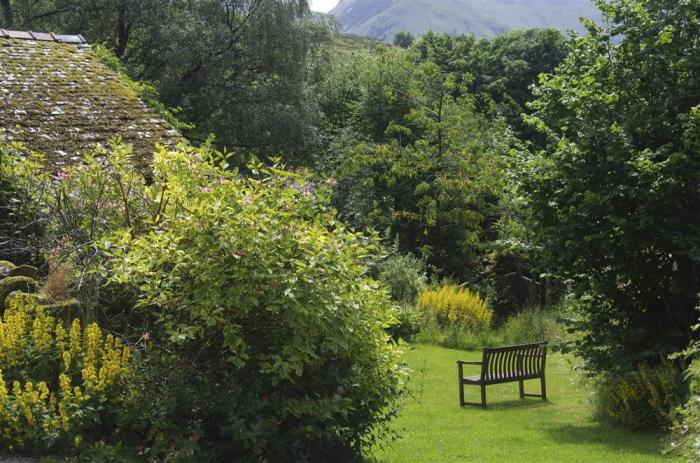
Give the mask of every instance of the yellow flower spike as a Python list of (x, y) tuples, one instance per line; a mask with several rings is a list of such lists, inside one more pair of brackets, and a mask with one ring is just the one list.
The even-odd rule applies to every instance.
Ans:
[(70, 338), (70, 352), (72, 356), (76, 357), (80, 353), (81, 349), (81, 342), (82, 340), (80, 323), (77, 319), (72, 322), (69, 336)]
[(49, 392), (48, 387), (46, 383), (42, 381), (37, 384), (37, 388), (39, 393), (39, 399), (43, 402), (45, 402), (49, 396)]
[(97, 384), (97, 375), (94, 366), (90, 365), (82, 369), (81, 373), (83, 381), (85, 384), (86, 390), (92, 390)]
[(43, 307), (37, 306), (32, 324), (32, 328), (30, 334), (34, 341), (35, 348), (40, 352), (46, 351), (50, 348), (51, 340), (51, 333), (53, 330), (53, 319), (47, 316)]
[(101, 331), (98, 326), (94, 322), (87, 327), (85, 331), (85, 359), (86, 363), (94, 363), (98, 359), (99, 353), (99, 346), (101, 339)]
[(66, 347), (65, 342), (67, 334), (64, 327), (62, 322), (57, 322), (55, 327), (55, 331), (54, 335), (56, 348), (60, 351), (64, 351)]
[(67, 351), (64, 351), (62, 355), (63, 362), (64, 366), (64, 371), (68, 371), (70, 369), (71, 363), (71, 353)]
[(63, 373), (59, 375), (59, 386), (62, 396), (62, 400), (70, 400), (71, 394), (71, 380), (67, 375)]
[(69, 412), (67, 409), (67, 401), (63, 400), (59, 404), (59, 413), (61, 420), (61, 428), (66, 432), (70, 432), (70, 421), (71, 417)]
[(3, 371), (0, 368), (0, 406), (4, 406), (7, 400), (8, 396), (7, 388), (4, 379)]

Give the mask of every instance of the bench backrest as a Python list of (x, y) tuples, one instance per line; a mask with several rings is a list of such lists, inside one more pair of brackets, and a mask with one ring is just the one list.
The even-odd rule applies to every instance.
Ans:
[(481, 376), (482, 380), (490, 381), (509, 380), (520, 378), (536, 378), (542, 376), (545, 368), (547, 346), (546, 342), (493, 348), (486, 347), (483, 352), (483, 359)]

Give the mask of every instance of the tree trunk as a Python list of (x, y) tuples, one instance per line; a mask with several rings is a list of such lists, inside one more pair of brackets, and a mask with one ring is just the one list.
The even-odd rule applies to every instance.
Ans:
[(120, 58), (124, 55), (127, 47), (129, 38), (131, 25), (129, 23), (129, 0), (120, 0), (119, 3), (117, 31), (117, 45), (114, 53)]
[(2, 17), (4, 29), (5, 28), (11, 29), (13, 26), (13, 17), (12, 8), (9, 0), (0, 0), (0, 12)]

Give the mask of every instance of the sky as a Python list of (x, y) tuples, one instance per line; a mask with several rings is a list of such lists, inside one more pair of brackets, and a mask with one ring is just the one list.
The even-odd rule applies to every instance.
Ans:
[(310, 3), (312, 11), (325, 12), (329, 12), (332, 8), (336, 6), (339, 0), (311, 0)]

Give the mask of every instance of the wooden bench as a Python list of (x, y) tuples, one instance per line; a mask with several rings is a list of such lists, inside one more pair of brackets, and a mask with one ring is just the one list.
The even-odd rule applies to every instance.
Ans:
[[(486, 386), (510, 382), (519, 382), (520, 398), (529, 397), (539, 397), (546, 401), (545, 367), (547, 348), (547, 342), (492, 348), (488, 347), (483, 350), (483, 358), (481, 362), (458, 361), (459, 388), (460, 406), (471, 405), (486, 407)], [(464, 385), (475, 385), (481, 387), (481, 403), (464, 402)], [(541, 384), (541, 394), (525, 394), (523, 381), (540, 378)], [(477, 365), (481, 367), (480, 375), (464, 377), (463, 369), (464, 365)]]

